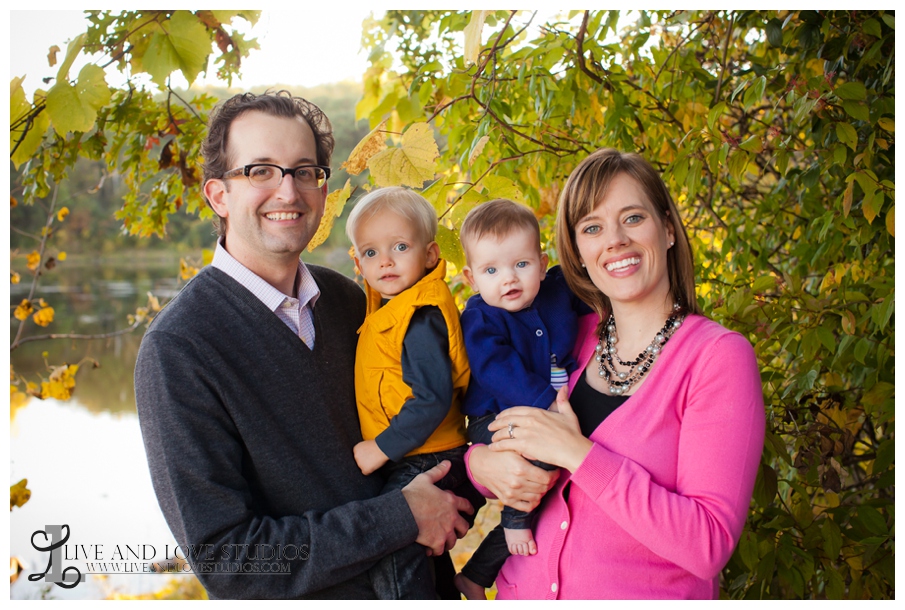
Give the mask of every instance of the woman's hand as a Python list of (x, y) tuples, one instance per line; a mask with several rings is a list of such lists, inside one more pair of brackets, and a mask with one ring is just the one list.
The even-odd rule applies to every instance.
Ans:
[(468, 455), (468, 467), (472, 477), (496, 496), (505, 505), (523, 511), (528, 512), (536, 508), (546, 493), (552, 488), (559, 476), (559, 470), (547, 471), (535, 466), (513, 451), (498, 452), (492, 451), (485, 445), (477, 445), (472, 448)]
[(514, 451), (528, 459), (539, 460), (574, 472), (584, 460), (594, 443), (582, 435), (578, 421), (567, 398), (567, 388), (562, 387), (557, 395), (556, 411), (529, 407), (515, 407), (503, 410), (487, 428), (495, 432), (490, 449), (494, 451)]

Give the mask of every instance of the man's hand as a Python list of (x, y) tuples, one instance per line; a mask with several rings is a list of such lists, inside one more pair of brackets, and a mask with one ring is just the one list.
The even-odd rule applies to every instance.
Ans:
[(357, 464), (364, 475), (368, 475), (374, 472), (386, 463), (389, 459), (378, 446), (375, 440), (367, 440), (356, 444), (353, 449), (354, 456)]
[(468, 523), (458, 512), (474, 513), (473, 508), (468, 501), (447, 491), (441, 490), (434, 485), (448, 473), (450, 466), (450, 461), (445, 461), (414, 478), (402, 491), (417, 524), (419, 533), (416, 542), (428, 548), (427, 555), (440, 555), (454, 546), (457, 539), (463, 537), (468, 529)]
[(484, 486), (507, 506), (527, 512), (535, 509), (548, 491), (555, 483), (559, 475), (559, 470), (547, 471), (535, 466), (513, 451), (494, 452), (489, 446), (479, 445), (471, 449), (468, 462), (469, 470), (474, 480)]

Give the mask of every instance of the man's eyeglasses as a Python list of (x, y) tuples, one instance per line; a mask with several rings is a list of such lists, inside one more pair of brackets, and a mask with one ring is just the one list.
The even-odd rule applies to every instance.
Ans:
[(304, 165), (293, 168), (285, 168), (271, 164), (251, 164), (228, 171), (223, 174), (222, 179), (228, 179), (242, 175), (246, 176), (252, 186), (261, 189), (275, 189), (279, 187), (284, 176), (288, 174), (293, 177), (296, 188), (303, 190), (317, 189), (323, 187), (330, 175), (331, 171), (329, 167), (313, 165)]

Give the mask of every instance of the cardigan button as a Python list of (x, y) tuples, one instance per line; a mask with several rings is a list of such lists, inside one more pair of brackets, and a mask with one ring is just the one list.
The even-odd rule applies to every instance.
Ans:
[(563, 521), (561, 524), (561, 529), (563, 530), (567, 529), (568, 525), (568, 523), (567, 521)]
[(537, 329), (536, 332), (536, 336), (539, 337), (543, 336), (543, 330), (539, 329)]
[(551, 590), (554, 594), (557, 590), (557, 583), (553, 582), (551, 586)]

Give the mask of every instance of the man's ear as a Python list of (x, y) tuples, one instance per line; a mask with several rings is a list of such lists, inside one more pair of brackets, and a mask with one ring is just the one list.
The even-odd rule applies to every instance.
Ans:
[(203, 192), (215, 213), (220, 217), (224, 218), (228, 218), (228, 208), (225, 201), (225, 196), (227, 192), (226, 186), (224, 181), (219, 179), (210, 179), (203, 185)]
[(439, 260), (440, 256), (440, 249), (438, 245), (434, 240), (427, 245), (427, 251), (426, 268), (431, 269), (431, 270), (435, 268)]

